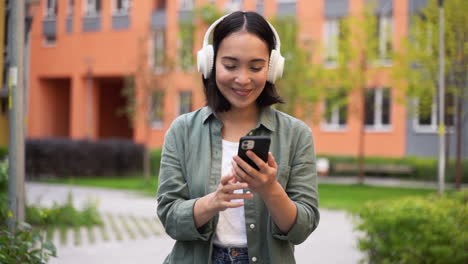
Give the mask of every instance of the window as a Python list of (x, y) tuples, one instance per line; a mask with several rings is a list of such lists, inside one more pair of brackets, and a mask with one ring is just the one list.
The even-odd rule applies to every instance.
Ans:
[(68, 0), (67, 15), (69, 16), (73, 15), (74, 9), (74, 0)]
[(184, 21), (179, 24), (179, 43), (178, 47), (179, 47), (178, 51), (179, 61), (180, 68), (184, 71), (189, 71), (193, 70), (194, 62), (193, 50), (193, 46), (194, 38), (193, 40), (194, 31), (194, 27), (191, 21)]
[(114, 0), (114, 7), (113, 12), (119, 14), (128, 14), (130, 10), (131, 4), (131, 0)]
[(179, 93), (179, 110), (178, 108), (179, 115), (190, 112), (192, 109), (192, 93), (189, 91), (183, 91)]
[(165, 64), (166, 60), (165, 47), (165, 30), (163, 29), (156, 29), (154, 32), (153, 40), (152, 57), (153, 67), (156, 72), (162, 72), (164, 69)]
[(193, 10), (194, 5), (193, 0), (179, 0), (180, 7), (179, 5), (180, 10)]
[(347, 98), (346, 94), (342, 93), (341, 94), (331, 98), (326, 98), (325, 103), (325, 121), (324, 128), (327, 130), (342, 130), (346, 128), (347, 120), (347, 106), (346, 102)]
[(162, 10), (166, 9), (166, 0), (157, 0), (156, 3), (156, 9), (158, 10)]
[(390, 88), (375, 88), (373, 89), (368, 89), (365, 94), (365, 121), (364, 119), (366, 129), (371, 130), (390, 130), (391, 112), (391, 99)]
[(151, 126), (153, 128), (162, 128), (163, 124), (164, 107), (163, 103), (164, 97), (164, 91), (160, 90), (156, 90), (152, 92), (152, 93), (150, 101), (150, 111), (149, 111)]
[(383, 15), (378, 17), (377, 24), (378, 45), (377, 50), (378, 59), (382, 62), (390, 62), (393, 48), (392, 47), (393, 24), (393, 20), (391, 16)]
[(324, 31), (325, 37), (324, 36), (325, 58), (325, 64), (332, 66), (337, 63), (339, 46), (340, 22), (340, 19), (327, 19), (325, 22), (325, 27)]
[(101, 10), (101, 0), (86, 0), (84, 1), (85, 5), (85, 9), (84, 7), (86, 17), (87, 16), (94, 16), (99, 15), (99, 14)]
[[(413, 121), (414, 130), (417, 132), (437, 132), (438, 123), (437, 98), (431, 95), (427, 95), (414, 100), (414, 104), (417, 110), (416, 115)], [(454, 102), (454, 96), (447, 94), (445, 100), (445, 112), (444, 121), (446, 126), (450, 129), (454, 126), (454, 111), (453, 111), (455, 107)]]
[(241, 10), (243, 5), (243, 1), (241, 0), (230, 0), (226, 2), (225, 8), (228, 12), (232, 12)]
[(55, 18), (57, 15), (58, 9), (57, 4), (57, 0), (47, 0), (46, 3), (46, 7), (45, 14), (46, 18)]

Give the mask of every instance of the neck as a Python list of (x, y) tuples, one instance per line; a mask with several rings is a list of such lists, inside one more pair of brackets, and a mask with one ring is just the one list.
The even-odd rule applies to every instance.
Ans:
[(219, 115), (222, 122), (223, 122), (222, 135), (223, 139), (234, 142), (238, 142), (241, 137), (247, 134), (250, 130), (254, 128), (259, 117), (260, 110), (255, 104), (255, 107), (247, 109), (237, 109), (233, 108), (226, 112), (224, 112)]
[(228, 111), (220, 114), (220, 117), (223, 122), (234, 122), (239, 124), (248, 123), (256, 123), (259, 117), (260, 110), (258, 106), (256, 105), (252, 105), (252, 107), (239, 109), (241, 108), (232, 108)]

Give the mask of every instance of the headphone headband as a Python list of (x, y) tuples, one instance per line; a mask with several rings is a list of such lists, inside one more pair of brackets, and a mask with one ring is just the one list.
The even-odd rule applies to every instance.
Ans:
[[(208, 79), (210, 75), (213, 68), (214, 62), (214, 50), (213, 46), (208, 43), (211, 33), (218, 24), (222, 21), (228, 16), (232, 14), (231, 13), (221, 17), (211, 24), (207, 30), (204, 37), (203, 41), (203, 45), (202, 49), (198, 51), (197, 56), (197, 67), (199, 72), (202, 72), (204, 79)], [(273, 84), (283, 74), (284, 60), (280, 53), (280, 47), (281, 45), (279, 36), (277, 32), (273, 26), (266, 20), (275, 37), (275, 48), (271, 50), (268, 67), (267, 80)]]
[[(208, 44), (209, 46), (209, 38), (211, 34), (211, 33), (217, 25), (221, 22), (228, 16), (232, 14), (233, 13), (229, 13), (229, 14), (224, 15), (216, 20), (213, 24), (210, 25), (205, 34), (203, 41), (203, 47), (206, 47)], [(279, 36), (277, 32), (273, 26), (270, 22), (266, 21), (271, 29), (274, 35), (275, 39), (275, 48), (278, 52), (280, 51), (280, 47), (281, 45)]]

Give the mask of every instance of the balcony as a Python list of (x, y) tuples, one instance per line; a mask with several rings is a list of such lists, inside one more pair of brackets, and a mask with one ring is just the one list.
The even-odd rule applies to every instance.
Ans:
[(167, 17), (166, 10), (164, 9), (157, 9), (152, 13), (151, 24), (152, 29), (158, 29), (165, 28), (167, 23), (166, 21)]
[(262, 15), (264, 15), (264, 4), (262, 3), (257, 3), (256, 8), (256, 12)]
[(128, 14), (129, 13), (120, 13), (118, 14), (113, 14), (112, 19), (112, 29), (117, 30), (124, 30), (129, 28), (130, 24), (130, 18)]
[(73, 29), (73, 18), (70, 14), (66, 19), (66, 32), (68, 33), (72, 33)]
[(294, 1), (295, 2), (290, 2), (278, 3), (278, 14), (276, 14), (280, 17), (292, 16), (296, 16), (296, 2)]
[(43, 20), (43, 34), (46, 38), (51, 39), (55, 39), (56, 35), (56, 18), (54, 17), (48, 17)]
[(193, 20), (193, 10), (180, 10), (179, 13), (179, 22), (192, 22)]
[(83, 25), (82, 23), (83, 28), (83, 32), (92, 32), (99, 31), (101, 28), (101, 16), (99, 15), (88, 15), (83, 17)]

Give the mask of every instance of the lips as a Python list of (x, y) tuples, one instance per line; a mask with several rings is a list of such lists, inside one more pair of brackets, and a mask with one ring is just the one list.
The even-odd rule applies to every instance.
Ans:
[(232, 89), (235, 94), (239, 96), (247, 96), (253, 91), (250, 89), (233, 89), (235, 88)]

